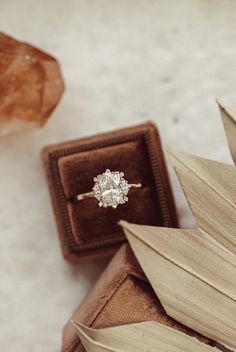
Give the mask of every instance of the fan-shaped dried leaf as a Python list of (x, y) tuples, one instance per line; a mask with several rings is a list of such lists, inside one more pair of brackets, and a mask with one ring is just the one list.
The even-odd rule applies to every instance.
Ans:
[(221, 115), (225, 130), (226, 136), (227, 138), (230, 151), (235, 164), (236, 164), (236, 113), (232, 113), (221, 105), (222, 104), (218, 103), (220, 109)]
[(123, 221), (121, 222), (129, 242), (136, 256), (161, 302), (169, 315), (202, 334), (231, 348), (236, 349), (236, 256), (226, 249), (204, 232), (199, 230), (181, 230), (129, 224)]
[(97, 330), (89, 328), (79, 323), (73, 322), (78, 332), (80, 338), (87, 352), (145, 352), (154, 352), (152, 351), (167, 352), (217, 352), (218, 350), (200, 342), (196, 339), (164, 325), (154, 322), (147, 322), (127, 325)]
[(169, 154), (188, 202), (192, 210), (199, 229), (207, 233), (216, 240), (231, 251), (236, 254), (236, 237), (235, 233), (236, 225), (236, 167), (194, 156), (184, 153), (171, 150)]

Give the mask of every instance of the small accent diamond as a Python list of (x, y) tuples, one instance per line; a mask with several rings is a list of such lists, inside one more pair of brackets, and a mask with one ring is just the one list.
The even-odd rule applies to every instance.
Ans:
[(94, 195), (99, 202), (100, 207), (106, 207), (110, 206), (116, 208), (119, 204), (123, 204), (128, 201), (127, 195), (129, 191), (129, 187), (128, 183), (124, 178), (124, 173), (116, 171), (112, 173), (108, 168), (104, 173), (99, 175), (94, 178), (95, 186), (94, 184), (93, 191)]

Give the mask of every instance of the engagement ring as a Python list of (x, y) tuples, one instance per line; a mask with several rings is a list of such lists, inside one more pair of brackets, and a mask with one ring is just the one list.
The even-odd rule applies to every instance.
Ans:
[(94, 179), (95, 184), (91, 192), (89, 192), (77, 195), (76, 198), (79, 201), (89, 198), (94, 197), (99, 201), (98, 205), (105, 208), (109, 206), (116, 208), (119, 204), (123, 204), (128, 201), (127, 194), (131, 188), (142, 188), (142, 183), (133, 184), (129, 184), (124, 178), (124, 173), (117, 171), (113, 172), (108, 169), (104, 173), (97, 175)]

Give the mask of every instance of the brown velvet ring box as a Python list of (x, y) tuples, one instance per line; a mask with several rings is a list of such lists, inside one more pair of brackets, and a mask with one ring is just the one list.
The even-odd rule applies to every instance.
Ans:
[[(92, 290), (74, 313), (71, 319), (81, 322), (88, 326), (96, 328), (102, 328), (133, 323), (145, 321), (156, 321), (162, 323), (194, 337), (207, 344), (214, 345), (216, 344), (207, 338), (202, 336), (168, 316), (140, 268), (128, 244), (124, 244), (116, 254), (100, 277)], [(64, 329), (63, 337), (62, 352), (85, 352), (73, 324), (69, 321)]]
[[(116, 224), (121, 218), (133, 223), (177, 227), (177, 221), (174, 203), (157, 128), (153, 123), (149, 122), (133, 127), (119, 130), (73, 141), (45, 147), (42, 153), (59, 234), (64, 257), (70, 260), (86, 259), (105, 256), (114, 253), (125, 240), (122, 229)], [(114, 171), (124, 171), (125, 179), (130, 183), (142, 183), (142, 188), (129, 190), (129, 201), (115, 209), (111, 208), (99, 208), (98, 201), (94, 198), (78, 201), (73, 201), (74, 197), (79, 194), (91, 191), (94, 184), (93, 178), (97, 175), (102, 173), (107, 169)]]

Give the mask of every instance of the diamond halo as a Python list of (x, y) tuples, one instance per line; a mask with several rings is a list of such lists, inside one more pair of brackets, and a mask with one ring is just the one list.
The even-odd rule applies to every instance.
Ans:
[(113, 172), (108, 169), (102, 174), (98, 175), (94, 178), (95, 185), (94, 183), (93, 192), (94, 196), (99, 202), (99, 206), (105, 208), (110, 206), (116, 209), (119, 204), (123, 204), (128, 201), (127, 195), (129, 191), (130, 187), (128, 183), (124, 178), (124, 173), (117, 171)]

